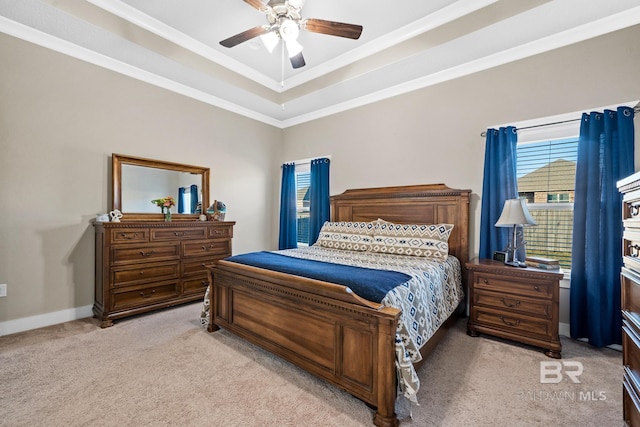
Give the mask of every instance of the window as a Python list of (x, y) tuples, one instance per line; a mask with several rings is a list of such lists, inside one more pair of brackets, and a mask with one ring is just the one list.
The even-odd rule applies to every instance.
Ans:
[(309, 241), (310, 201), (310, 164), (296, 165), (296, 200), (297, 222), (297, 238), (298, 246), (303, 246), (308, 245)]
[(571, 257), (573, 218), (573, 209), (578, 137), (542, 141), (517, 143), (517, 173), (519, 197), (527, 199), (527, 206), (538, 225), (524, 228), (527, 256), (537, 256), (558, 259), (564, 269), (571, 270)]

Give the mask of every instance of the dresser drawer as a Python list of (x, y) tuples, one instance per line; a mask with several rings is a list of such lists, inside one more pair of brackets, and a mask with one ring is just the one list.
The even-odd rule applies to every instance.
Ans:
[(187, 279), (183, 280), (183, 294), (201, 294), (204, 296), (206, 289), (209, 284), (208, 277), (207, 275), (203, 275), (198, 277), (194, 277)]
[(546, 299), (536, 299), (505, 293), (499, 293), (477, 290), (473, 293), (474, 305), (494, 307), (506, 312), (517, 312), (537, 316), (541, 316), (548, 319), (552, 319), (553, 314), (552, 309), (552, 305), (550, 301)]
[(187, 260), (183, 261), (182, 266), (182, 273), (184, 276), (199, 275), (203, 274), (207, 275), (208, 271), (206, 268), (214, 265), (214, 260), (208, 257), (199, 259)]
[(504, 293), (526, 295), (536, 298), (546, 298), (551, 299), (553, 295), (553, 284), (546, 281), (535, 279), (531, 279), (519, 277), (502, 276), (481, 272), (475, 272), (474, 277), (475, 283), (473, 284), (476, 289), (485, 290)]
[[(622, 268), (621, 274), (622, 310), (635, 319), (640, 319), (640, 276), (633, 271), (626, 268)], [(640, 324), (640, 320), (636, 320), (636, 323)]]
[(471, 319), (476, 325), (496, 328), (505, 331), (510, 331), (518, 333), (526, 332), (532, 334), (547, 337), (551, 335), (552, 331), (551, 322), (541, 319), (536, 319), (513, 312), (506, 313), (498, 311), (494, 311), (480, 307), (474, 307), (471, 311)]
[(209, 238), (231, 238), (232, 236), (232, 228), (229, 226), (215, 227), (215, 226), (209, 228)]
[(112, 264), (119, 264), (161, 260), (180, 259), (180, 251), (178, 243), (168, 243), (160, 245), (130, 246), (120, 246), (112, 247)]
[(131, 229), (124, 228), (120, 229), (113, 229), (110, 231), (111, 239), (112, 244), (137, 243), (143, 243), (149, 241), (149, 229)]
[(179, 261), (170, 261), (168, 262), (145, 264), (137, 264), (134, 266), (113, 267), (112, 272), (112, 282), (114, 287), (129, 285), (147, 282), (174, 279), (179, 277)]
[(623, 412), (624, 422), (629, 426), (640, 426), (640, 398), (638, 395), (638, 384), (630, 374), (630, 372), (625, 368), (623, 379)]
[(158, 229), (151, 229), (151, 241), (170, 241), (186, 239), (198, 239), (202, 240), (207, 238), (207, 232), (206, 228), (199, 228), (165, 229), (160, 228)]
[(173, 299), (180, 295), (179, 279), (174, 281), (155, 284), (148, 286), (141, 286), (134, 289), (124, 290), (120, 292), (114, 292), (112, 300), (112, 305), (111, 309), (116, 310), (127, 308), (132, 308)]
[(634, 325), (624, 318), (622, 330), (623, 348), (623, 364), (639, 382), (640, 380), (640, 337)]
[(228, 256), (231, 252), (231, 241), (226, 239), (224, 240), (212, 240), (196, 242), (182, 242), (183, 254), (184, 257), (200, 257), (204, 256), (219, 257), (217, 258)]

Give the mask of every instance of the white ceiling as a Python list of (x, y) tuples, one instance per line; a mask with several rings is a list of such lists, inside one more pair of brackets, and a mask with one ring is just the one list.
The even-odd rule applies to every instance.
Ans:
[(265, 15), (241, 0), (0, 0), (0, 31), (8, 34), (280, 128), (284, 128), (554, 49), (640, 23), (640, 0), (428, 0), (306, 0), (301, 16), (363, 25), (364, 29), (359, 41), (303, 31), (298, 39), (304, 47), (305, 67), (294, 70), (278, 47), (271, 55), (257, 38), (229, 49), (218, 45), (220, 41), (247, 29), (267, 23)]

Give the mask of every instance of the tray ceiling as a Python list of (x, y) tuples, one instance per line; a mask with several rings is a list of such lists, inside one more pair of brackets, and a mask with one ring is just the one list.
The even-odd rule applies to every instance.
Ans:
[(220, 41), (240, 32), (267, 23), (265, 15), (240, 0), (0, 0), (0, 31), (10, 35), (280, 128), (284, 128), (476, 72), (628, 27), (640, 23), (640, 1), (565, 0), (516, 2), (507, 0), (408, 0), (393, 2), (377, 0), (306, 0), (302, 10), (302, 18), (315, 18), (363, 25), (364, 29), (359, 41), (303, 31), (297, 40), (302, 44), (306, 66), (293, 70), (287, 56), (278, 47), (270, 54), (259, 39), (253, 39), (232, 48), (221, 47)]

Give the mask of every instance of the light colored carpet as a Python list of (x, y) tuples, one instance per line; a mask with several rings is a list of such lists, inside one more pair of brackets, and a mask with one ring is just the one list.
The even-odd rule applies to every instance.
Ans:
[[(200, 304), (192, 304), (118, 322), (112, 328), (100, 329), (94, 319), (85, 319), (0, 338), (0, 426), (341, 426), (372, 426), (373, 411), (359, 400), (223, 330), (210, 334), (199, 325)], [(580, 361), (585, 368), (579, 383), (574, 383), (565, 375), (561, 384), (540, 384), (540, 361), (552, 361), (537, 349), (487, 337), (471, 338), (465, 334), (466, 319), (461, 319), (419, 371), (422, 384), (418, 397), (421, 405), (413, 408), (413, 418), (401, 421), (402, 426), (604, 426), (622, 425), (622, 365), (620, 353), (609, 349), (599, 350), (563, 337), (563, 361)]]

